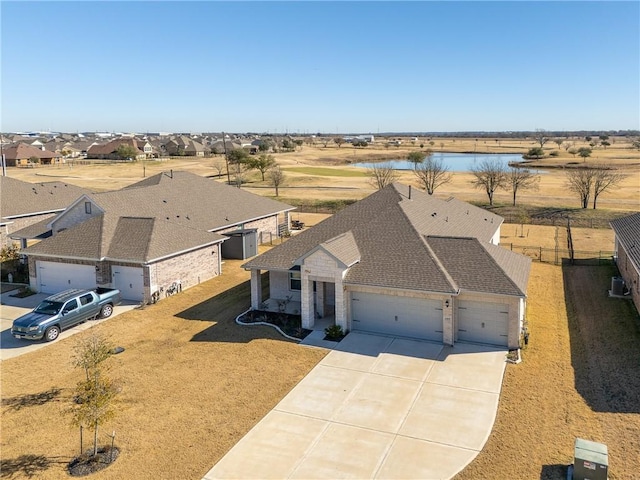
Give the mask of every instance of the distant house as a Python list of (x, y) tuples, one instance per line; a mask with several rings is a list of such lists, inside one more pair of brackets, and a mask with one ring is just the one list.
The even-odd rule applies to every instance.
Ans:
[(635, 214), (616, 219), (610, 222), (615, 235), (615, 256), (616, 264), (625, 283), (626, 290), (631, 296), (638, 311), (640, 311), (640, 212)]
[(135, 159), (138, 160), (147, 158), (147, 152), (145, 152), (145, 147), (148, 146), (149, 154), (151, 154), (152, 147), (148, 142), (138, 140), (134, 138), (117, 138), (105, 144), (95, 144), (89, 147), (87, 151), (87, 158), (100, 159), (120, 159), (120, 155), (118, 153), (118, 148), (123, 145), (130, 145), (136, 152)]
[(124, 299), (146, 302), (176, 284), (183, 290), (221, 274), (224, 242), (246, 241), (252, 245), (246, 251), (257, 251), (257, 244), (276, 238), (280, 230), (289, 226), (289, 213), (294, 207), (190, 173), (173, 171), (155, 175), (117, 191), (78, 195), (57, 215), (13, 233), (12, 238), (21, 240), (24, 246), (27, 240), (42, 240), (20, 251), (28, 257), (31, 289), (45, 293), (55, 293), (68, 288), (94, 288), (99, 285), (119, 288)]
[[(518, 349), (526, 310), (526, 295), (531, 259), (498, 246), (502, 218), (492, 213), (456, 199), (441, 200), (401, 184), (395, 183), (350, 206), (244, 264), (244, 268), (251, 271), (251, 307), (257, 310), (285, 305), (301, 314), (303, 328), (313, 328), (317, 318), (331, 319), (345, 331), (355, 330), (430, 340), (452, 345), (458, 341), (483, 343)], [(269, 271), (269, 298), (263, 300), (262, 271)]]
[(62, 162), (62, 155), (59, 153), (53, 152), (22, 143), (18, 143), (5, 148), (4, 149), (5, 160), (7, 166), (26, 166), (30, 165), (32, 156), (38, 158), (40, 164), (48, 165)]
[[(86, 189), (62, 182), (29, 183), (6, 176), (0, 176), (0, 246), (5, 246), (15, 242), (9, 237), (14, 232), (26, 228), (39, 222), (48, 219), (61, 212), (73, 201), (83, 194), (91, 192)], [(26, 241), (21, 245), (26, 248)]]
[(194, 140), (186, 136), (182, 135), (164, 143), (165, 150), (169, 155), (176, 156), (192, 156), (203, 157), (209, 154), (210, 150), (201, 143)]

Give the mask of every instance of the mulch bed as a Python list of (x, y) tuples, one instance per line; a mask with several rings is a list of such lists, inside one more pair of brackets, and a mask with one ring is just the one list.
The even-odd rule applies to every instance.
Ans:
[(239, 319), (239, 321), (246, 324), (257, 323), (264, 322), (278, 327), (287, 335), (302, 340), (313, 331), (301, 327), (301, 316), (277, 312), (271, 312), (259, 310), (252, 310), (243, 315)]
[(76, 477), (86, 476), (106, 468), (118, 458), (119, 450), (116, 446), (112, 450), (110, 446), (105, 447), (99, 447), (97, 456), (93, 456), (91, 451), (73, 459), (69, 464), (68, 471), (71, 476)]

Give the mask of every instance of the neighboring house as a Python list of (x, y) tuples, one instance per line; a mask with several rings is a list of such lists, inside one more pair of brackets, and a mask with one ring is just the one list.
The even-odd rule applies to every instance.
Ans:
[(188, 172), (170, 172), (159, 174), (117, 191), (81, 195), (62, 212), (56, 216), (14, 233), (12, 237), (23, 240), (49, 237), (20, 251), (28, 257), (31, 289), (45, 293), (55, 293), (67, 288), (92, 288), (99, 286), (119, 288), (124, 299), (147, 301), (176, 284), (184, 289), (213, 278), (221, 273), (222, 242), (229, 238), (229, 243), (247, 241), (251, 248), (237, 250), (258, 252), (256, 244), (277, 237), (279, 229), (289, 226), (289, 212), (293, 207)]
[[(498, 246), (502, 217), (456, 199), (440, 200), (410, 187), (395, 183), (348, 207), (322, 222), (244, 264), (244, 268), (251, 271), (251, 307), (258, 310), (273, 305), (301, 312), (303, 328), (312, 328), (317, 317), (331, 317), (344, 331), (361, 330), (437, 341), (450, 345), (457, 341), (468, 341), (518, 348), (525, 316), (526, 292), (531, 259)], [(261, 273), (269, 270), (269, 300), (262, 299)]]
[(180, 156), (194, 156), (203, 157), (209, 154), (210, 150), (202, 144), (186, 136), (181, 136), (168, 141), (164, 144), (165, 150), (169, 155)]
[(90, 146), (87, 151), (87, 158), (100, 159), (118, 159), (120, 158), (117, 152), (119, 147), (122, 145), (128, 145), (134, 148), (137, 153), (136, 154), (135, 159), (142, 159), (147, 158), (146, 152), (144, 150), (146, 144), (151, 148), (151, 147), (147, 142), (138, 140), (134, 138), (117, 138), (105, 144), (98, 144)]
[(625, 283), (626, 289), (630, 294), (638, 311), (640, 311), (640, 213), (637, 213), (613, 220), (610, 223), (615, 235), (615, 258), (616, 264)]
[[(0, 246), (5, 246), (15, 242), (9, 237), (12, 233), (51, 217), (64, 210), (67, 206), (81, 195), (89, 192), (88, 190), (62, 182), (31, 183), (4, 176), (0, 176)], [(24, 248), (27, 243), (23, 243)]]
[(58, 153), (45, 150), (23, 143), (17, 143), (4, 148), (3, 149), (7, 166), (29, 166), (31, 157), (37, 157), (42, 165), (44, 165), (62, 162), (62, 155)]

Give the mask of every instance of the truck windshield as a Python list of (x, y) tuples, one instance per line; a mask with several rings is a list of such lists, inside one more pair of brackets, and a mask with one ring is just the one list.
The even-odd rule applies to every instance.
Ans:
[(54, 302), (45, 300), (38, 305), (34, 311), (36, 313), (40, 313), (44, 314), (53, 315), (57, 314), (60, 310), (63, 304), (60, 302)]

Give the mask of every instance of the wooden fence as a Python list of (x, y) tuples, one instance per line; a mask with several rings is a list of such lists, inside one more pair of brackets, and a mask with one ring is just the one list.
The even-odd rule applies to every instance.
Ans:
[(508, 248), (516, 253), (520, 253), (530, 257), (536, 261), (558, 265), (563, 264), (572, 263), (578, 265), (609, 265), (613, 264), (614, 251), (589, 251), (573, 250), (573, 261), (570, 250), (557, 248), (547, 248), (539, 246), (527, 246), (515, 245), (512, 243), (501, 243), (501, 247)]

